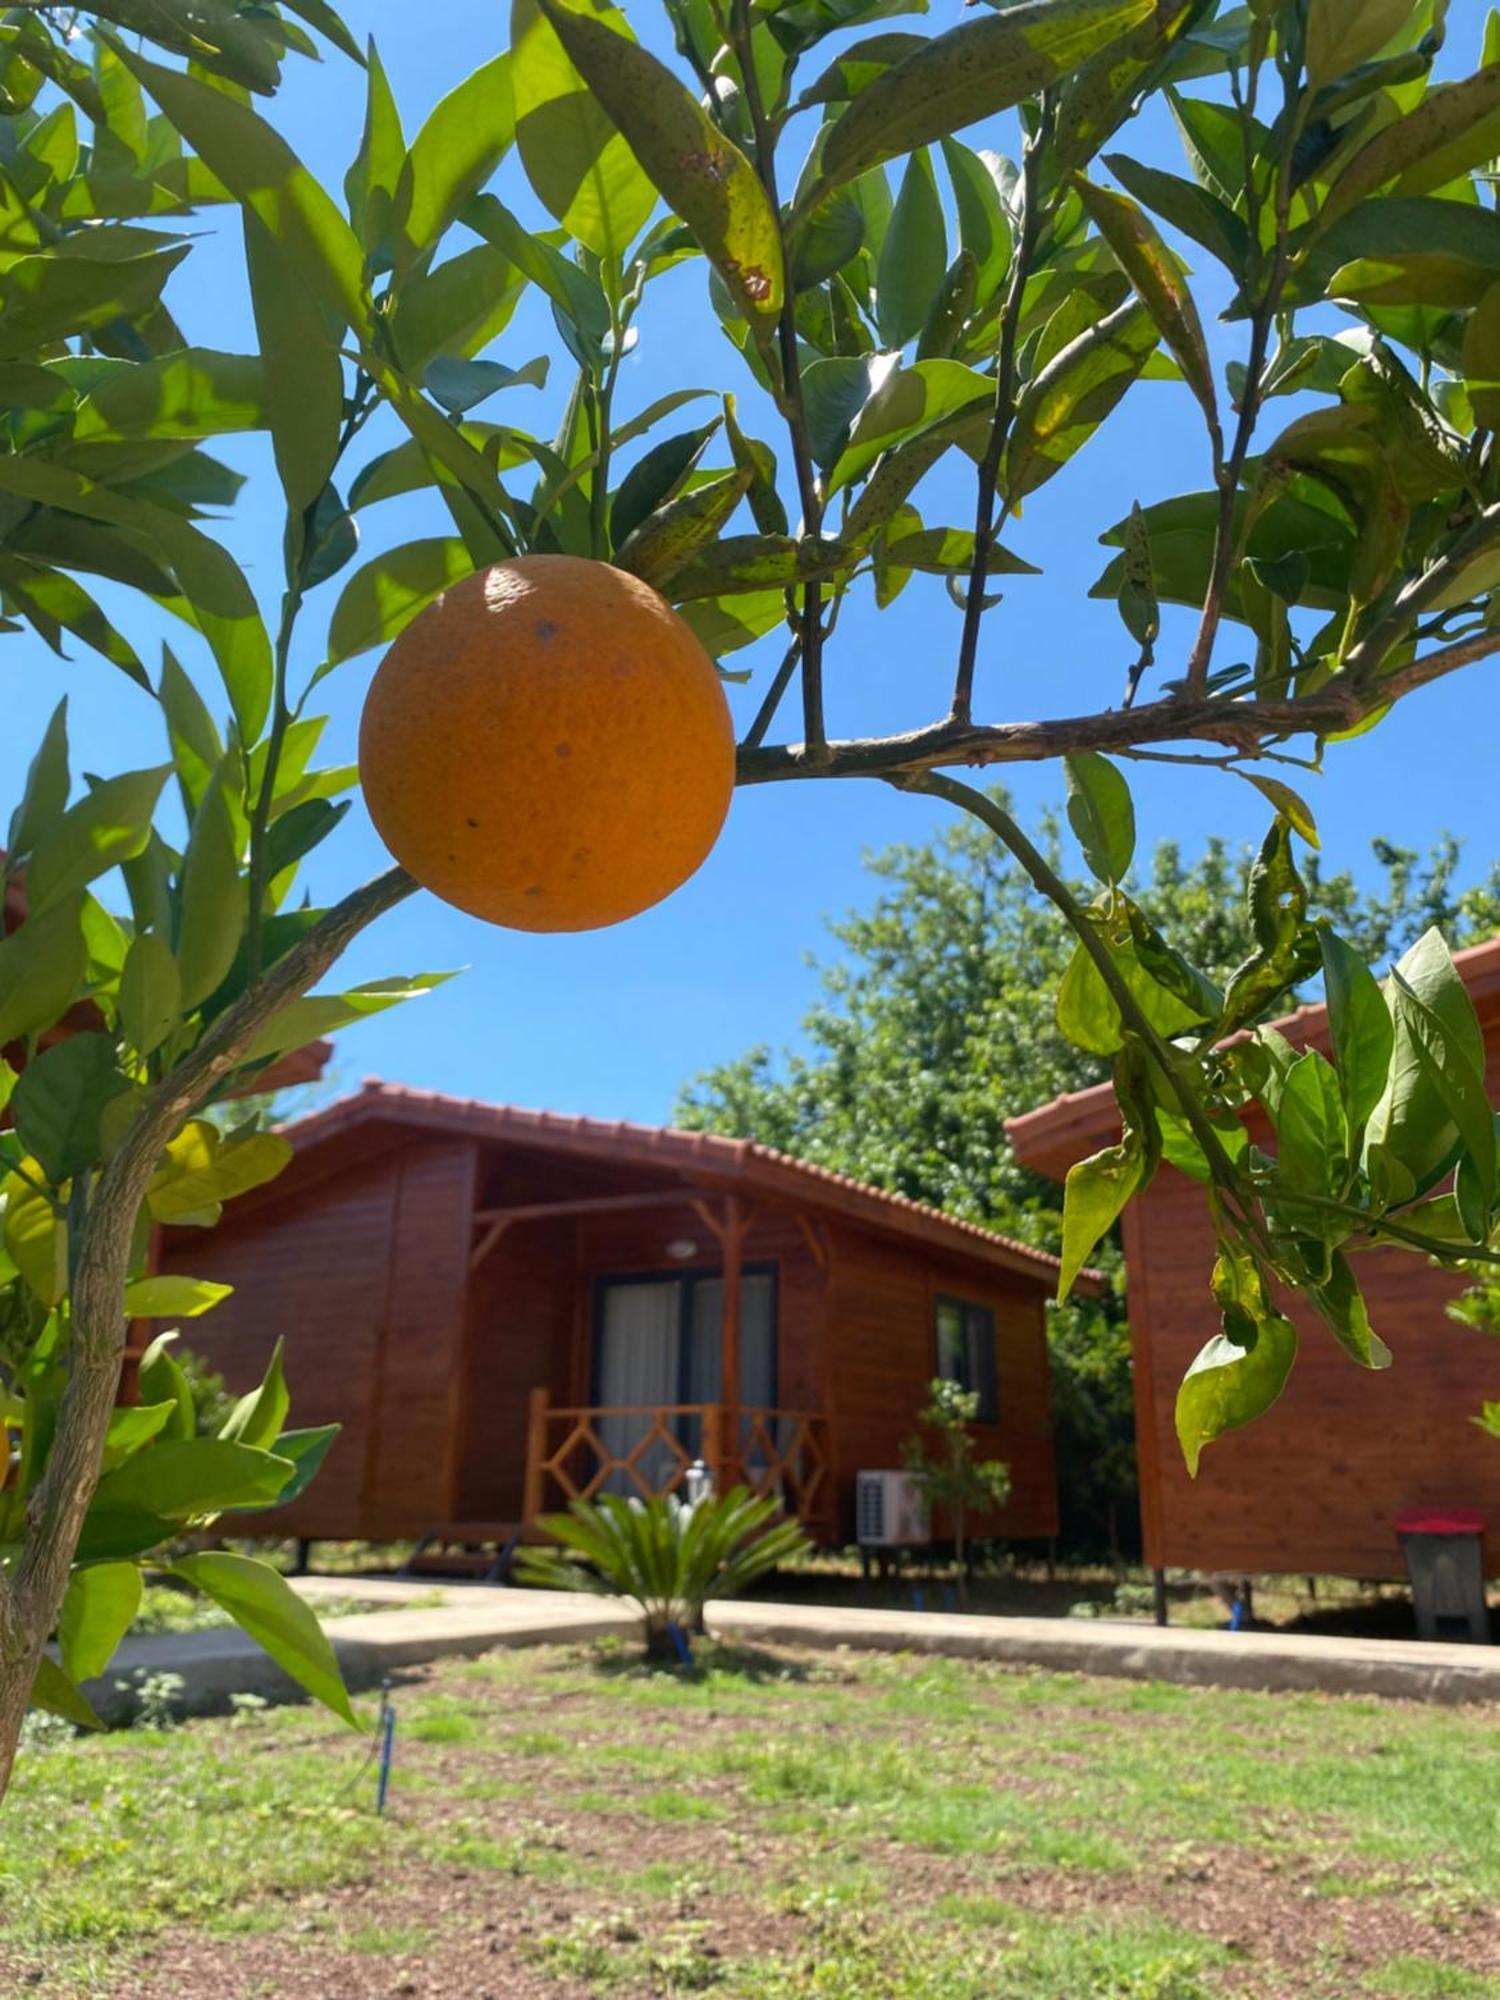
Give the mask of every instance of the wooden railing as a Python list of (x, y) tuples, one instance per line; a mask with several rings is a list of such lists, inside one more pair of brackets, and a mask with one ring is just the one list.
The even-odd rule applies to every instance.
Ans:
[(752, 1407), (729, 1408), (719, 1403), (566, 1408), (552, 1406), (546, 1390), (536, 1388), (531, 1395), (524, 1508), (526, 1523), (571, 1499), (591, 1500), (605, 1490), (643, 1498), (673, 1492), (686, 1496), (690, 1468), (701, 1459), (716, 1492), (744, 1483), (757, 1493), (778, 1495), (787, 1511), (813, 1529), (831, 1526), (833, 1507), (826, 1419), (819, 1413)]

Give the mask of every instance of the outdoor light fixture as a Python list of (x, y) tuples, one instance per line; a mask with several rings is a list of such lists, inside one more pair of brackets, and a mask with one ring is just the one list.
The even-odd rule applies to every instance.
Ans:
[(675, 1261), (687, 1261), (696, 1256), (698, 1249), (697, 1243), (689, 1239), (674, 1239), (666, 1244), (666, 1255)]

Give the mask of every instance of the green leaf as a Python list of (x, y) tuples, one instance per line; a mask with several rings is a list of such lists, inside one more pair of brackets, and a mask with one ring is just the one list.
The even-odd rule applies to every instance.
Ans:
[(1143, 649), (1141, 668), (1150, 663), (1151, 651), (1160, 632), (1160, 609), (1155, 587), (1149, 526), (1137, 501), (1124, 525), (1124, 555), (1117, 604), (1122, 620), (1130, 634)]
[[(192, 1121), (167, 1149), (166, 1159), (147, 1192), (150, 1215), (159, 1222), (184, 1222), (276, 1177), (292, 1159), (293, 1149), (279, 1134), (258, 1131), (221, 1140), (216, 1129), (202, 1120)], [(314, 1036), (303, 1035), (300, 1041), (283, 1043), (273, 1053), (291, 1046), (301, 1046)]]
[(6, 1201), (3, 1220), (4, 1248), (28, 1287), (47, 1309), (56, 1306), (68, 1285), (68, 1251), (67, 1230), (47, 1196), (32, 1185), (40, 1173), (36, 1163), (32, 1161), (30, 1181), (14, 1173), (5, 1184)]
[(1361, 202), (1326, 229), (1301, 244), (1287, 296), (1290, 303), (1311, 303), (1326, 296), (1355, 298), (1377, 304), (1464, 307), (1475, 305), (1500, 277), (1500, 217), (1491, 210), (1432, 196), (1410, 197), (1389, 196)]
[(1134, 808), (1128, 784), (1116, 765), (1096, 752), (1080, 752), (1065, 758), (1068, 819), (1091, 871), (1100, 882), (1110, 885), (1121, 883), (1133, 860), (1136, 834)]
[(191, 680), (168, 648), (164, 648), (159, 693), (179, 782), (189, 809), (196, 809), (224, 753), (216, 723)]
[(1310, 809), (1298, 793), (1281, 781), (1248, 771), (1242, 770), (1238, 773), (1269, 801), (1278, 814), (1285, 818), (1305, 841), (1315, 849), (1321, 847), (1315, 820)]
[(410, 542), (374, 559), (360, 568), (345, 586), (329, 623), (328, 661), (331, 666), (393, 639), (428, 603), (475, 568), (464, 543), (453, 537)]
[(1489, 1240), (1496, 1187), (1495, 1117), (1486, 1094), (1484, 1066), (1475, 1063), (1465, 1039), (1416, 993), (1397, 968), (1391, 975), (1395, 1020), (1415, 1054), (1422, 1073), (1435, 1090), (1462, 1139), (1466, 1155), (1456, 1185), (1459, 1206), (1472, 1241), (1482, 1244)]
[(785, 595), (781, 589), (769, 589), (721, 598), (703, 597), (678, 606), (678, 613), (715, 660), (751, 644), (777, 627), (784, 615)]
[(244, 247), (259, 349), (265, 360), (267, 413), (275, 458), (289, 515), (300, 520), (314, 506), (332, 475), (339, 453), (343, 419), (344, 373), (338, 345), (338, 327), (259, 217), (248, 207), (243, 213)]
[(784, 292), (779, 225), (750, 160), (716, 126), (695, 97), (656, 58), (572, 0), (538, 0), (572, 60), (660, 193), (698, 240), (746, 320), (766, 334), (780, 310)]
[(366, 114), (359, 151), (345, 176), (344, 189), (352, 226), (361, 243), (379, 268), (388, 268), (394, 259), (391, 238), (396, 187), (407, 155), (398, 109), (389, 80), (372, 38), (368, 47), (366, 101)]
[(1144, 1147), (1138, 1135), (1130, 1133), (1124, 1142), (1102, 1150), (1070, 1167), (1065, 1181), (1060, 1272), (1057, 1293), (1058, 1300), (1066, 1299), (1090, 1255), (1144, 1183), (1147, 1161)]
[(1007, 443), (1004, 480), (1006, 494), (1013, 504), (1048, 481), (1086, 442), (1140, 374), (1157, 345), (1157, 330), (1148, 312), (1132, 299), (1067, 344), (1026, 387), (1019, 401)]
[(104, 1725), (92, 1706), (51, 1656), (44, 1653), (39, 1661), (29, 1701), (29, 1707), (58, 1716), (82, 1728), (102, 1730)]
[(60, 657), (66, 657), (59, 634), (69, 631), (119, 668), (144, 689), (150, 690), (150, 679), (133, 647), (109, 620), (89, 593), (72, 576), (33, 564), (17, 556), (0, 557), (0, 583), (14, 612), (25, 617)]
[(1283, 1390), (1297, 1353), (1297, 1333), (1289, 1320), (1270, 1312), (1255, 1322), (1253, 1338), (1247, 1345), (1221, 1334), (1211, 1338), (1197, 1354), (1178, 1390), (1174, 1422), (1189, 1474), (1196, 1478), (1203, 1448), (1230, 1429), (1248, 1424), (1271, 1407)]
[(974, 151), (947, 136), (942, 141), (943, 156), (952, 183), (958, 218), (960, 245), (975, 258), (975, 298), (981, 305), (994, 295), (1009, 266), (1012, 247), (1012, 229), (994, 169), (999, 162), (994, 154)]
[[(873, 371), (877, 383), (853, 421), (846, 446), (840, 451), (825, 484), (830, 495), (867, 471), (883, 453), (970, 413), (982, 423), (993, 403), (994, 380), (954, 360), (938, 358)], [(809, 378), (822, 367), (843, 363), (816, 363), (807, 372)]]
[(643, 522), (614, 554), (617, 565), (662, 590), (694, 555), (714, 542), (748, 490), (751, 476), (747, 470), (738, 468), (681, 493)]
[(636, 528), (678, 493), (720, 425), (716, 419), (707, 424), (661, 441), (638, 459), (613, 496), (610, 507), (610, 535), (612, 547), (619, 548)]
[(268, 711), (273, 673), (271, 647), (258, 607), (241, 570), (226, 550), (168, 507), (155, 505), (136, 494), (118, 494), (66, 468), (30, 458), (0, 455), (0, 491), (110, 525), (170, 565), (182, 594), (169, 607), (198, 627), (213, 651), (245, 740), (256, 740)]
[(863, 38), (843, 49), (812, 84), (802, 91), (797, 102), (798, 109), (820, 104), (848, 102), (893, 65), (919, 50), (928, 38), (910, 32), (890, 31)]
[(1154, 11), (1153, 0), (1024, 0), (1002, 12), (946, 30), (870, 83), (837, 122), (824, 146), (818, 178), (799, 206), (806, 213), (836, 187), (886, 160), (947, 137), (969, 125), (1007, 109), (1057, 81)]
[(333, 1649), (313, 1613), (279, 1573), (253, 1558), (222, 1552), (206, 1552), (179, 1558), (173, 1572), (219, 1605), (307, 1692), (353, 1727), (358, 1727)]
[(488, 242), (473, 246), (434, 269), (414, 275), (403, 284), (392, 319), (392, 337), (406, 373), (419, 379), (435, 356), (467, 358), (484, 348), (508, 326), (527, 282), (509, 258)]
[(187, 347), (152, 360), (129, 364), (102, 377), (78, 405), (72, 420), (71, 437), (73, 445), (134, 439), (191, 439), (263, 428), (266, 422), (267, 367), (261, 358)]
[(239, 762), (237, 751), (219, 765), (194, 815), (182, 869), (181, 916), (176, 956), (180, 980), (180, 1006), (189, 1013), (219, 987), (232, 965), (244, 930), (247, 910), (245, 887), (240, 874), (239, 839), (230, 805), (228, 769)]
[(1104, 164), (1127, 191), (1164, 220), (1214, 255), (1240, 284), (1247, 278), (1251, 245), (1248, 226), (1229, 204), (1205, 187), (1159, 169), (1149, 167), (1118, 153), (1106, 156)]
[(517, 369), (494, 361), (439, 356), (429, 363), (423, 373), (423, 386), (451, 415), (459, 416), (502, 389), (515, 386), (545, 386), (549, 369), (549, 357), (539, 356)]
[(126, 1086), (117, 1067), (112, 1039), (106, 1034), (80, 1033), (53, 1045), (34, 1058), (21, 1074), (9, 1106), (21, 1143), (38, 1160), (52, 1185), (60, 1185), (96, 1161), (100, 1152), (99, 1123), (105, 1104)]
[(366, 58), (357, 41), (327, 0), (282, 0), (282, 4), (290, 11), (305, 20), (335, 46), (357, 63), (364, 65)]
[(154, 1404), (149, 1403), (116, 1408), (111, 1414), (100, 1464), (101, 1473), (112, 1469), (166, 1431), (177, 1415), (176, 1403), (169, 1400)]
[(1391, 1365), (1392, 1356), (1388, 1348), (1371, 1327), (1365, 1300), (1348, 1261), (1341, 1252), (1335, 1251), (1331, 1259), (1330, 1274), (1327, 1280), (1308, 1284), (1305, 1289), (1319, 1313), (1349, 1355), (1361, 1366), (1375, 1372)]
[(40, 915), (30, 915), (18, 928), (0, 940), (0, 1047), (49, 1027), (62, 1018), (78, 994), (87, 968), (87, 947), (81, 925), (82, 895), (76, 892), (57, 901)]
[(1462, 364), (1464, 384), (1476, 423), (1490, 429), (1500, 426), (1500, 281), (1484, 292), (1465, 323), (1462, 348)]
[[(159, 1274), (134, 1281), (126, 1288), (124, 1302), (125, 1316), (133, 1318), (197, 1318), (211, 1310), (234, 1291), (233, 1286), (179, 1274)], [(263, 1443), (259, 1438), (241, 1438), (240, 1442)]]
[(27, 880), (29, 910), (33, 919), (115, 867), (141, 853), (151, 833), (151, 817), (171, 766), (163, 766), (107, 778), (48, 827), (35, 846)]
[(53, 711), (28, 770), (21, 798), (11, 817), (7, 839), (8, 861), (13, 865), (31, 852), (40, 834), (65, 812), (70, 788), (67, 725), (67, 700), (65, 696)]
[(170, 1403), (174, 1410), (164, 1426), (165, 1435), (176, 1440), (191, 1439), (196, 1433), (196, 1413), (191, 1387), (186, 1375), (169, 1352), (170, 1343), (178, 1337), (175, 1331), (161, 1333), (150, 1345), (141, 1359), (138, 1375), (140, 1394), (145, 1404)]
[[(1114, 898), (1118, 916), (1108, 922), (1091, 917), (1121, 976), (1143, 1014), (1160, 1035), (1170, 1038), (1218, 1017), (1223, 999), (1213, 986), (1155, 933), (1139, 911), (1117, 891)], [(1120, 1008), (1081, 939), (1067, 966), (1057, 992), (1055, 1010), (1059, 1028), (1075, 1045), (1096, 1054), (1113, 1055), (1124, 1045), (1125, 1033)]]
[[(1405, 1201), (1432, 1188), (1454, 1166), (1460, 1136), (1435, 1078), (1416, 1043), (1417, 1020), (1411, 1010), (1400, 1011), (1393, 1004), (1394, 1044), (1387, 1087), (1368, 1122), (1364, 1164), (1380, 1201)], [(1438, 931), (1429, 928), (1394, 967), (1403, 985), (1440, 1020), (1474, 1072), (1484, 1074), (1485, 1051), (1473, 1004)]]
[(1411, 0), (1307, 0), (1304, 54), (1308, 83), (1315, 87), (1345, 75), (1376, 56), (1409, 22), (1412, 15)]
[(283, 1341), (278, 1338), (263, 1380), (256, 1389), (240, 1398), (218, 1433), (221, 1438), (270, 1451), (275, 1451), (290, 1405), (283, 1367)]
[(1327, 924), (1319, 926), (1332, 1045), (1352, 1145), (1357, 1148), (1368, 1118), (1384, 1092), (1394, 1044), (1392, 1016), (1376, 979), (1359, 954)]
[(925, 327), (942, 287), (947, 267), (946, 229), (930, 157), (925, 148), (914, 152), (908, 161), (877, 264), (876, 287), (876, 321), (880, 339), (887, 348), (903, 347)]
[[(376, 979), (340, 995), (310, 995), (287, 1004), (264, 1028), (247, 1054), (247, 1061), (265, 1060), (293, 1048), (298, 1048), (360, 1020), (423, 994), (452, 975), (443, 973), (380, 981)], [(259, 1135), (268, 1141), (274, 1135)]]
[(339, 323), (364, 331), (370, 323), (362, 247), (328, 195), (277, 132), (249, 107), (189, 75), (161, 67), (120, 44), (111, 43), (117, 56), (147, 88), (171, 123), (236, 199), (255, 213), (291, 265)]
[[(1283, 1080), (1276, 1115), (1278, 1150), (1277, 1199), (1290, 1201), (1297, 1193), (1336, 1196), (1347, 1169), (1347, 1137), (1337, 1078), (1331, 1065), (1316, 1051), (1308, 1050), (1294, 1061)], [(1299, 1212), (1299, 1225), (1312, 1233), (1321, 1233), (1313, 1217)], [(1329, 1226), (1343, 1228), (1335, 1217)]]
[(139, 1610), (143, 1586), (141, 1572), (134, 1563), (114, 1563), (73, 1570), (59, 1619), (58, 1637), (64, 1673), (74, 1684), (103, 1675)]
[[(534, 0), (512, 0), (511, 21), (517, 145), (534, 192), (570, 235), (612, 266), (622, 267), (627, 247), (647, 221), (657, 201), (657, 191)], [(635, 39), (623, 14), (613, 7), (596, 17), (610, 32), (633, 45)]]
[(296, 1469), (273, 1503), (279, 1507), (288, 1506), (299, 1497), (317, 1475), (341, 1429), (339, 1424), (294, 1431), (283, 1431), (276, 1440), (276, 1455), (291, 1461)]
[(436, 105), (417, 134), (400, 175), (394, 206), (397, 269), (403, 274), (429, 254), (463, 206), (490, 177), (516, 135), (516, 105), (512, 90), (512, 54), (505, 51), (481, 66)]
[(1078, 175), (1073, 183), (1084, 207), (1121, 266), (1176, 360), (1214, 431), (1218, 424), (1217, 403), (1206, 339), (1191, 292), (1184, 281), (1183, 268), (1143, 211), (1129, 198), (1093, 184)]
[(493, 195), (481, 195), (466, 205), (463, 221), (507, 257), (510, 263), (549, 298), (557, 311), (559, 328), (580, 366), (596, 371), (602, 356), (602, 345), (610, 330), (609, 302), (599, 285), (540, 236), (533, 236)]
[(84, 1523), (75, 1560), (81, 1565), (140, 1557), (170, 1542), (181, 1532), (179, 1522), (133, 1508), (104, 1512), (91, 1510)]
[(1377, 131), (1336, 177), (1319, 211), (1319, 225), (1326, 227), (1369, 196), (1394, 182), (1397, 194), (1428, 195), (1484, 165), (1500, 153), (1500, 63), (1490, 63), (1466, 80), (1432, 88), (1415, 107)]
[(163, 1439), (131, 1457), (101, 1480), (89, 1512), (99, 1515), (154, 1515), (169, 1520), (186, 1521), (277, 1498), (290, 1475), (290, 1463), (263, 1449), (218, 1439), (196, 1438), (189, 1440)]
[(334, 804), (325, 798), (313, 797), (307, 799), (279, 817), (271, 824), (266, 844), (266, 868), (268, 880), (274, 882), (283, 870), (294, 866), (326, 838), (347, 814), (351, 802), (347, 800)]

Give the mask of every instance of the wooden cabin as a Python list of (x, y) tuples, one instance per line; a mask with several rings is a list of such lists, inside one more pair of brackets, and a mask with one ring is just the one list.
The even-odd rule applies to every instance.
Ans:
[(1054, 1260), (1001, 1236), (742, 1139), (523, 1111), (378, 1083), (285, 1129), (296, 1155), (282, 1178), (233, 1202), (214, 1232), (166, 1231), (159, 1265), (231, 1283), (235, 1294), (188, 1331), (191, 1345), (236, 1385), (256, 1379), (282, 1334), (295, 1422), (345, 1427), (321, 1474), (295, 1505), (266, 1518), (270, 1530), (302, 1538), (408, 1539), (503, 1547), (538, 1514), (577, 1494), (679, 1490), (700, 1458), (721, 1488), (740, 1479), (781, 1495), (823, 1542), (852, 1540), (855, 1471), (895, 1467), (935, 1374), (956, 1376), (981, 1394), (980, 1452), (1011, 1464), (1012, 1498), (983, 1527), (1003, 1536), (1048, 1537), (1057, 1525), (1044, 1303), (1057, 1278)]
[[(1220, 1329), (1208, 1282), (1216, 1253), (1203, 1188), (1165, 1165), (1123, 1217), (1145, 1560), (1152, 1566), (1235, 1574), (1292, 1573), (1380, 1579), (1404, 1573), (1394, 1520), (1407, 1511), (1471, 1510), (1484, 1516), (1486, 1573), (1500, 1575), (1500, 1443), (1470, 1421), (1485, 1401), (1500, 1397), (1500, 1348), (1445, 1316), (1445, 1307), (1464, 1287), (1464, 1280), (1411, 1253), (1363, 1252), (1355, 1262), (1374, 1326), (1395, 1355), (1391, 1368), (1374, 1374), (1353, 1365), (1315, 1314), (1284, 1302), (1301, 1335), (1298, 1359), (1282, 1398), (1261, 1419), (1207, 1447), (1196, 1482), (1188, 1477), (1174, 1432), (1177, 1385), (1199, 1348)], [(1119, 1139), (1120, 1123), (1111, 1086), (1070, 1094), (1007, 1125), (1020, 1160), (1059, 1181), (1074, 1162)], [(1500, 943), (1499, 938), (1454, 955), (1486, 1034), (1489, 1096), (1500, 1100)], [(1314, 1005), (1274, 1024), (1297, 1046), (1329, 1049), (1326, 1009)], [(1269, 1132), (1251, 1129), (1258, 1142), (1271, 1145)]]

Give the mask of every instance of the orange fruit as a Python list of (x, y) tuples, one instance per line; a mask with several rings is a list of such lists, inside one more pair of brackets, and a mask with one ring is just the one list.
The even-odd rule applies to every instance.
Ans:
[(367, 807), (390, 852), (421, 884), (457, 907), (491, 922), (528, 931), (580, 931), (619, 922), (657, 903), (693, 874), (712, 848), (725, 819), (734, 783), (735, 745), (729, 710), (714, 665), (687, 624), (645, 583), (601, 561), (541, 554), (502, 561), (446, 590), (397, 637), (373, 679), (361, 720), (360, 765)]

